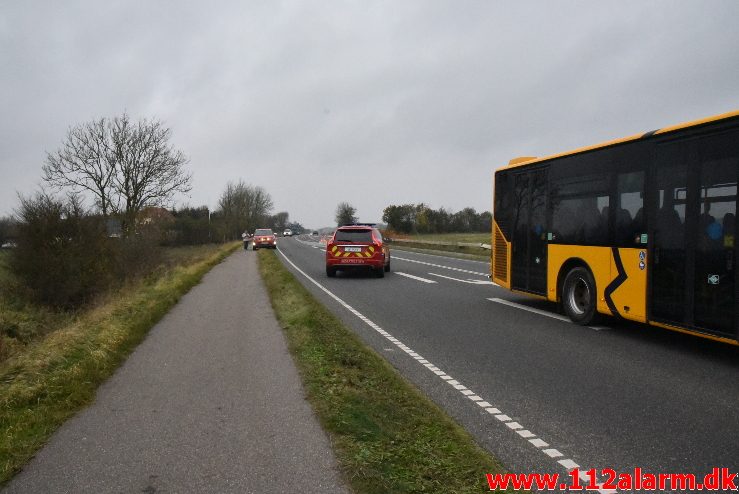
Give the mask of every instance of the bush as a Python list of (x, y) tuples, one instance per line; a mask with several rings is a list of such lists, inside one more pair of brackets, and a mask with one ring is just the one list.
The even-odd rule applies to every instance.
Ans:
[(162, 234), (158, 227), (150, 225), (137, 228), (136, 234), (126, 237), (111, 239), (113, 241), (112, 250), (115, 276), (119, 281), (135, 279), (152, 273), (163, 261), (161, 242)]
[(44, 304), (62, 308), (69, 308), (83, 304), (102, 291), (109, 287), (114, 278), (112, 267), (113, 255), (111, 239), (107, 238), (105, 224), (102, 218), (85, 214), (80, 201), (72, 195), (65, 202), (42, 192), (30, 198), (20, 197), (21, 205), (18, 212), (17, 247), (13, 252), (10, 261), (10, 269), (28, 289), (33, 299)]

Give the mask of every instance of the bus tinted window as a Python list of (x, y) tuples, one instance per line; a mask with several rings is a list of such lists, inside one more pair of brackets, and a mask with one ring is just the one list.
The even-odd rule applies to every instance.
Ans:
[(644, 211), (644, 171), (619, 174), (617, 178), (617, 205), (615, 213), (615, 242), (618, 247), (638, 247), (642, 242), (642, 234), (646, 234), (646, 227)]
[(602, 175), (594, 176), (590, 175), (556, 181), (552, 190), (552, 241), (556, 243), (591, 245), (607, 245), (608, 241), (609, 208), (608, 177)]

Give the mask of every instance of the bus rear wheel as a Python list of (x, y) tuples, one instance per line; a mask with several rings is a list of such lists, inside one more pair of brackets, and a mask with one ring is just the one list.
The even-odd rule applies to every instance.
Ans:
[(594, 279), (590, 271), (583, 267), (576, 267), (568, 272), (564, 280), (562, 287), (562, 303), (565, 314), (575, 323), (581, 325), (587, 325), (591, 323), (596, 315), (597, 292)]

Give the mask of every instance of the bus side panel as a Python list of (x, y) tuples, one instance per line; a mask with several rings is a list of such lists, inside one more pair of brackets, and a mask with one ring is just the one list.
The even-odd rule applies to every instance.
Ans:
[[(570, 245), (548, 244), (547, 296), (548, 300), (557, 301), (557, 281), (563, 265), (570, 260), (579, 260), (587, 264), (595, 279), (597, 294), (597, 311), (609, 315), (611, 312), (605, 300), (605, 288), (609, 285), (613, 278), (611, 270), (611, 248), (598, 246), (582, 246)], [(562, 273), (563, 280), (567, 273)]]
[(621, 248), (615, 249), (611, 258), (611, 271), (613, 278), (609, 285), (611, 289), (607, 291), (606, 296), (610, 298), (618, 314), (626, 319), (642, 322), (646, 322), (646, 317), (647, 253), (646, 249)]

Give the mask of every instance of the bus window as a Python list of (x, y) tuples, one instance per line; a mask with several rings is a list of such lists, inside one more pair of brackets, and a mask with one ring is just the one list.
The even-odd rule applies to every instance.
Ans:
[(641, 235), (646, 233), (643, 205), (644, 177), (644, 171), (618, 174), (617, 181), (617, 201), (615, 219), (615, 237), (616, 245), (620, 247), (639, 247), (642, 239)]
[(565, 179), (555, 182), (552, 193), (552, 242), (562, 244), (599, 245), (606, 245), (608, 241), (608, 224), (609, 206), (608, 177), (600, 176), (583, 176), (572, 179)]
[(735, 326), (735, 263), (734, 232), (736, 223), (737, 201), (737, 170), (739, 163), (736, 147), (731, 140), (723, 136), (704, 140), (705, 151), (702, 159), (699, 183), (700, 204), (695, 261), (695, 303), (694, 316), (696, 326), (715, 329), (726, 334), (733, 334)]

